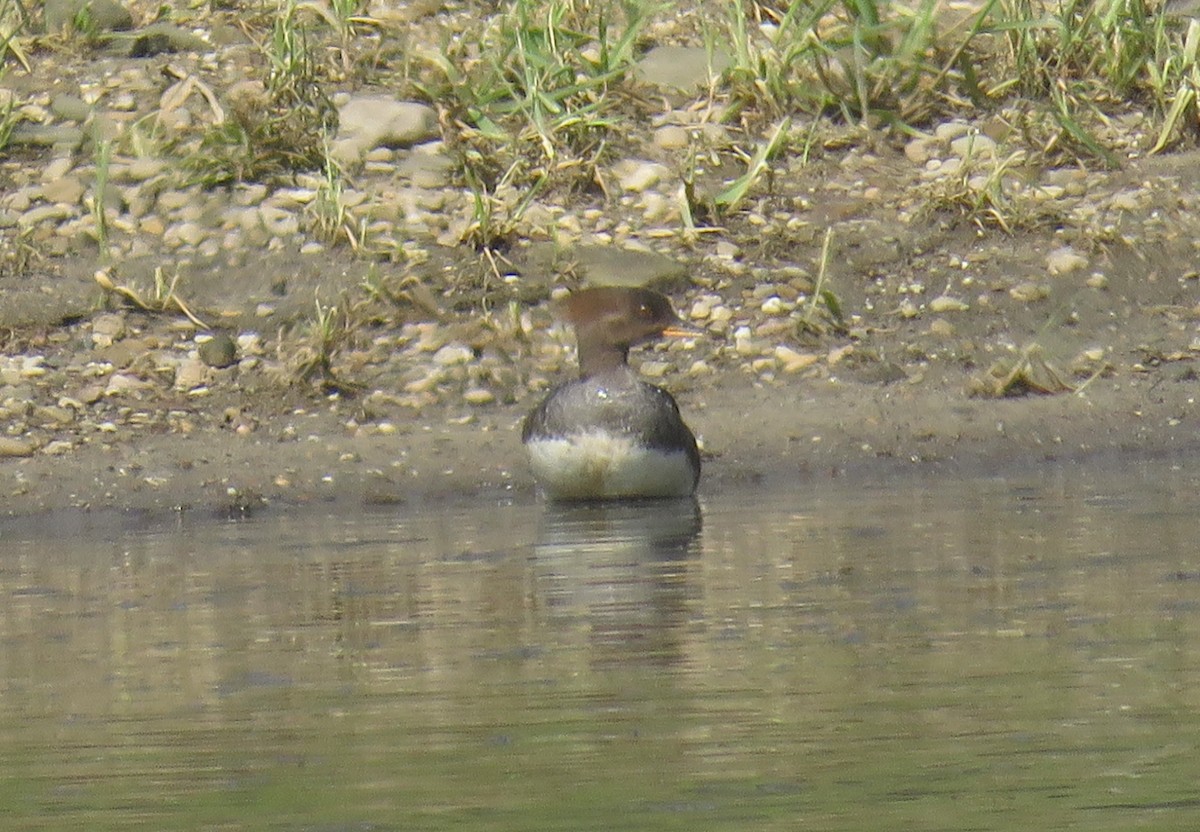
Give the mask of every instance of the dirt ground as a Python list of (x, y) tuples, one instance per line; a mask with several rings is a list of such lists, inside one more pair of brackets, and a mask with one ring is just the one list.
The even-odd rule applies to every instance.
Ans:
[[(1147, 157), (1130, 141), (1118, 171), (1075, 166), (1020, 171), (1029, 182), (1066, 182), (1007, 229), (952, 203), (930, 197), (929, 165), (914, 157), (909, 139), (879, 136), (878, 141), (826, 146), (803, 165), (793, 156), (745, 207), (700, 237), (659, 233), (671, 219), (649, 223), (642, 195), (570, 194), (552, 208), (633, 227), (627, 234), (584, 232), (573, 244), (650, 248), (685, 268), (665, 289), (680, 311), (710, 332), (695, 342), (637, 351), (634, 362), (651, 362), (653, 380), (673, 392), (704, 447), (701, 497), (736, 488), (818, 489), (833, 476), (869, 481), (911, 474), (998, 475), (1049, 465), (1131, 462), (1146, 457), (1186, 460), (1197, 448), (1196, 360), (1200, 353), (1200, 210), (1195, 150)], [(415, 265), (370, 260), (338, 246), (300, 255), (286, 245), (206, 255), (161, 247), (106, 263), (114, 282), (147, 290), (156, 267), (184, 273), (189, 308), (244, 341), (242, 362), (182, 386), (178, 377), (201, 341), (181, 314), (143, 311), (101, 290), (92, 275), (103, 260), (94, 247), (26, 231), (14, 222), (4, 227), (5, 263), (0, 276), (0, 480), (0, 514), (19, 519), (67, 510), (240, 515), (312, 505), (424, 507), (449, 503), (535, 499), (519, 439), (519, 422), (548, 386), (572, 371), (566, 338), (545, 312), (549, 292), (581, 284), (577, 268), (547, 265), (532, 255), (545, 230), (525, 228), (507, 253), (513, 283), (488, 283), (486, 258), (468, 246), (428, 245), (435, 255)], [(365, 312), (331, 358), (341, 389), (298, 377), (293, 358), (312, 346), (312, 300), (345, 298), (369, 278), (425, 287), (424, 303)], [(52, 152), (36, 147), (7, 156), (0, 172), (8, 188), (35, 183)], [(825, 229), (834, 233), (823, 285), (836, 297), (842, 320), (822, 304), (814, 318), (802, 314), (815, 286)], [(630, 137), (626, 154), (670, 165), (672, 153), (651, 143), (648, 130)], [(724, 159), (706, 172), (718, 184), (738, 175), (741, 156), (713, 151)], [(459, 342), (469, 347), (460, 365), (433, 367), (436, 347)], [(706, 317), (714, 304), (732, 309), (729, 321)]]
[[(865, 313), (874, 279), (851, 266), (835, 278), (844, 307), (859, 316), (856, 336), (826, 332), (808, 343), (823, 360), (803, 372), (758, 372), (729, 356), (730, 338), (718, 336), (694, 348), (713, 357), (714, 373), (697, 376), (670, 372), (657, 381), (675, 392), (705, 451), (701, 497), (734, 488), (817, 489), (832, 476), (871, 481), (918, 473), (952, 476), (1003, 475), (1046, 465), (1131, 462), (1148, 457), (1185, 459), (1196, 450), (1196, 280), (1187, 273), (1194, 257), (1190, 239), (1175, 248), (1104, 245), (1094, 256), (1110, 279), (1104, 289), (1077, 288), (1037, 304), (1013, 303), (999, 290), (997, 307), (905, 319), (889, 309)], [(541, 393), (524, 391), (514, 402), (473, 406), (450, 397), (421, 409), (393, 408), (381, 429), (354, 396), (324, 394), (312, 385), (254, 384), (252, 374), (232, 372), (209, 386), (209, 395), (194, 399), (160, 383), (137, 392), (137, 411), (174, 414), (139, 429), (136, 418), (114, 430), (77, 425), (56, 432), (74, 436), (68, 449), (0, 460), (4, 513), (14, 518), (68, 509), (159, 513), (188, 512), (226, 516), (320, 504), (356, 511), (365, 506), (398, 505), (412, 511), (436, 505), (535, 498), (519, 440), (519, 421)], [(988, 238), (969, 229), (948, 233), (938, 249), (869, 267), (891, 280), (924, 273), (948, 252), (989, 251), (981, 285), (1020, 272), (1041, 273), (1046, 251), (1060, 243), (1051, 230)], [(1006, 366), (1031, 343), (1076, 391), (991, 397), (971, 393), (994, 359)], [(77, 340), (67, 334), (88, 326), (99, 311), (55, 323), (44, 321), (13, 330), (6, 353), (49, 355), (49, 363), (65, 364)], [(177, 321), (125, 309), (143, 344), (177, 337)], [(1066, 371), (1074, 355), (1090, 346), (1103, 351), (1103, 370)], [(224, 284), (224, 305), (253, 305), (258, 288), (244, 272), (245, 297), (235, 296), (236, 279)], [(72, 264), (63, 261), (41, 288), (51, 303)], [(673, 293), (680, 310), (704, 288), (695, 286)], [(47, 401), (72, 393), (65, 389), (38, 392)], [(639, 351), (634, 360), (659, 358), (655, 351)], [(952, 321), (952, 328), (931, 326), (931, 319)], [(831, 366), (828, 355), (847, 355)], [(1181, 174), (1191, 160), (1178, 158)]]

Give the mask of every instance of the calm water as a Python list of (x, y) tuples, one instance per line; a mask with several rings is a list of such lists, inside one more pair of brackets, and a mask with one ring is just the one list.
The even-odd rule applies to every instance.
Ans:
[(1111, 475), (1061, 470), (1009, 480), (896, 480), (873, 486), (823, 481), (795, 494), (746, 492), (691, 503), (554, 510), (538, 505), (501, 505), (443, 514), (397, 511), (346, 518), (305, 511), (228, 523), (183, 519), (138, 530), (110, 519), (69, 518), (65, 529), (0, 523), (0, 811), (4, 830), (425, 830), (1175, 830), (1200, 828), (1200, 493), (1196, 479), (1163, 466)]

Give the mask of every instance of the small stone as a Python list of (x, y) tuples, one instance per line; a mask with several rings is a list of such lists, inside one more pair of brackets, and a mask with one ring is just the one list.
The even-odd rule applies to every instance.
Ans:
[(230, 366), (237, 361), (237, 346), (233, 340), (226, 332), (215, 332), (198, 344), (198, 355), (201, 361), (209, 367), (222, 368)]
[(950, 149), (953, 154), (961, 158), (985, 158), (994, 156), (996, 151), (996, 142), (988, 136), (981, 134), (969, 134), (953, 139), (950, 143)]
[(735, 350), (737, 354), (744, 357), (756, 354), (757, 350), (753, 342), (751, 330), (748, 326), (738, 326), (734, 332), (734, 340)]
[(1089, 276), (1086, 281), (1087, 286), (1094, 289), (1101, 290), (1108, 288), (1109, 282), (1107, 276), (1102, 273), (1096, 272)]
[(465, 364), (474, 359), (474, 351), (469, 347), (461, 343), (453, 342), (440, 347), (433, 355), (433, 361), (437, 366), (442, 367)]
[(1142, 192), (1136, 191), (1122, 191), (1113, 196), (1111, 202), (1111, 207), (1116, 210), (1126, 212), (1139, 211), (1143, 198)]
[(1049, 289), (1045, 285), (1030, 281), (1025, 281), (1012, 287), (1009, 291), (1010, 297), (1020, 302), (1034, 302), (1045, 298), (1049, 296)]
[(96, 404), (104, 395), (104, 387), (97, 384), (92, 384), (80, 389), (78, 396), (79, 400), (88, 405)]
[(938, 140), (942, 142), (948, 143), (959, 137), (966, 135), (970, 130), (970, 125), (962, 121), (950, 121), (938, 125), (935, 129), (935, 135)]
[(720, 297), (716, 295), (705, 295), (695, 300), (689, 312), (688, 317), (693, 320), (702, 321), (708, 319), (712, 312), (713, 307), (720, 301)]
[(105, 389), (105, 396), (113, 397), (131, 394), (135, 395), (153, 386), (151, 383), (130, 375), (117, 373), (111, 376)]
[(80, 96), (64, 93), (58, 93), (51, 99), (50, 108), (52, 112), (62, 120), (80, 123), (84, 122), (91, 116), (91, 107)]
[(915, 164), (924, 166), (934, 155), (935, 146), (933, 141), (925, 137), (918, 137), (908, 142), (905, 146), (904, 151), (906, 158)]
[(649, 50), (638, 63), (636, 69), (638, 76), (648, 84), (690, 92), (707, 85), (710, 78), (718, 78), (731, 63), (731, 57), (720, 48), (710, 50), (702, 46), (659, 45)]
[(58, 456), (66, 454), (74, 450), (74, 444), (67, 440), (53, 440), (47, 444), (42, 448), (42, 452), (48, 455), (54, 456)]
[(38, 406), (31, 416), (43, 425), (54, 427), (59, 427), (71, 424), (74, 420), (74, 414), (69, 410), (65, 408), (56, 406)]
[(331, 156), (345, 164), (357, 164), (373, 149), (379, 146), (406, 147), (435, 138), (439, 133), (437, 112), (427, 105), (417, 102), (401, 101), (385, 96), (362, 95), (352, 97), (339, 108), (339, 130), (331, 149)]
[(966, 311), (970, 309), (969, 304), (959, 299), (947, 295), (943, 295), (931, 300), (928, 305), (930, 310), (935, 313), (940, 313), (960, 311)]
[(143, 182), (161, 174), (167, 170), (167, 166), (165, 162), (159, 159), (151, 158), (139, 158), (130, 162), (125, 170), (126, 177), (133, 182)]
[(466, 403), (477, 406), (490, 404), (495, 401), (495, 396), (491, 391), (484, 388), (473, 388), (466, 390), (463, 394), (463, 398)]
[(782, 299), (775, 295), (772, 295), (764, 300), (761, 305), (761, 311), (767, 315), (778, 315), (785, 314), (789, 311), (789, 306)]
[(953, 337), (956, 333), (955, 327), (943, 318), (937, 318), (930, 323), (929, 332), (932, 335), (943, 338)]
[(663, 361), (645, 361), (640, 365), (639, 370), (642, 375), (649, 378), (661, 378), (665, 376), (671, 368), (671, 363)]
[(12, 437), (0, 436), (0, 458), (25, 457), (32, 455), (37, 447), (29, 440)]
[(637, 160), (626, 160), (613, 165), (613, 172), (619, 184), (624, 190), (638, 193), (646, 191), (658, 184), (670, 175), (670, 169), (660, 163)]
[(1053, 275), (1064, 275), (1084, 268), (1088, 262), (1087, 258), (1079, 254), (1070, 246), (1063, 246), (1049, 253), (1045, 259), (1047, 270)]
[(125, 336), (127, 331), (124, 317), (117, 314), (108, 313), (99, 315), (91, 322), (93, 345), (100, 348), (108, 347)]
[(199, 245), (206, 237), (207, 233), (205, 229), (197, 223), (193, 222), (184, 222), (175, 227), (174, 231), (180, 241), (187, 245), (195, 247)]
[(799, 372), (820, 362), (820, 356), (812, 353), (801, 353), (785, 345), (776, 346), (773, 352), (773, 357), (779, 364), (781, 369), (784, 373), (791, 374)]
[(653, 142), (662, 149), (673, 150), (686, 148), (689, 143), (689, 134), (686, 128), (675, 125), (669, 125), (658, 128), (653, 135)]

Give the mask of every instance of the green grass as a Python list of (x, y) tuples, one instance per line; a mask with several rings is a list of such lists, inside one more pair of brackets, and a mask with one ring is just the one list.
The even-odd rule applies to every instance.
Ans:
[[(735, 218), (769, 190), (775, 169), (853, 144), (906, 140), (954, 117), (975, 123), (996, 116), (1013, 126), (999, 155), (1030, 167), (1071, 164), (1117, 167), (1130, 149), (1113, 145), (1111, 121), (1132, 111), (1147, 114), (1149, 139), (1136, 152), (1161, 152), (1194, 139), (1200, 119), (1200, 23), (1170, 17), (1145, 0), (984, 0), (975, 10), (950, 11), (933, 0), (900, 3), (881, 0), (733, 0), (688, 8), (688, 29), (659, 31), (680, 12), (674, 4), (644, 1), (520, 0), (495, 6), (467, 4), (469, 13), (411, 35), (402, 23), (368, 17), (362, 0), (273, 0), (240, 18), (257, 47), (262, 96), (225, 103), (223, 118), (212, 115), (180, 136), (152, 137), (157, 155), (181, 157), (184, 183), (215, 187), (246, 181), (279, 182), (301, 171), (325, 175), (311, 218), (314, 234), (330, 243), (347, 243), (364, 256), (381, 257), (364, 239), (363, 227), (339, 198), (345, 173), (333, 167), (327, 150), (337, 128), (332, 93), (356, 90), (365, 79), (400, 96), (424, 99), (438, 108), (445, 145), (473, 199), (462, 241), (480, 251), (500, 251), (527, 233), (522, 220), (533, 201), (567, 193), (612, 199), (606, 165), (644, 146), (651, 119), (665, 108), (659, 92), (638, 83), (635, 71), (640, 56), (658, 43), (699, 43), (728, 59), (721, 75), (669, 108), (714, 107), (734, 142), (714, 151), (742, 168), (738, 177), (710, 189), (707, 206), (685, 205), (682, 223)], [(999, 174), (983, 189), (955, 183), (931, 202), (968, 214), (987, 227), (1009, 228), (1039, 219), (1014, 202)], [(0, 0), (0, 58), (12, 66), (42, 41), (30, 34), (24, 4)], [(694, 150), (680, 153), (679, 181), (690, 187)], [(0, 113), (0, 143), (17, 114)], [(129, 148), (129, 135), (118, 140), (120, 151), (145, 155)]]
[[(726, 54), (728, 67), (707, 89), (696, 88), (696, 104), (715, 103), (736, 137), (746, 172), (713, 197), (713, 217), (735, 214), (770, 181), (772, 167), (790, 156), (820, 153), (823, 133), (838, 130), (841, 142), (874, 142), (879, 135), (914, 136), (949, 118), (978, 119), (1001, 112), (1020, 133), (1006, 153), (1023, 152), (1028, 163), (1119, 166), (1122, 156), (1105, 135), (1113, 115), (1140, 108), (1152, 117), (1154, 142), (1143, 151), (1162, 151), (1196, 133), (1200, 30), (1159, 13), (1144, 0), (985, 0), (975, 11), (948, 11), (934, 0), (899, 3), (876, 0), (732, 0), (695, 11), (693, 41)], [(581, 0), (516, 0), (445, 27), (440, 42), (365, 15), (360, 0), (278, 0), (249, 21), (261, 51), (265, 103), (251, 108), (231, 107), (226, 121), (212, 125), (187, 153), (188, 180), (211, 186), (240, 181), (268, 181), (298, 171), (328, 171), (326, 148), (336, 126), (330, 94), (365, 79), (437, 106), (447, 146), (476, 202), (464, 241), (478, 249), (501, 249), (519, 236), (528, 193), (604, 192), (605, 165), (637, 145), (633, 139), (660, 105), (634, 78), (637, 60), (656, 40), (654, 27), (677, 14), (673, 5), (651, 2), (598, 3)], [(333, 200), (317, 220), (322, 237), (352, 240)], [(978, 210), (996, 215), (1003, 200), (988, 197)], [(786, 123), (807, 137), (802, 145), (778, 128)]]

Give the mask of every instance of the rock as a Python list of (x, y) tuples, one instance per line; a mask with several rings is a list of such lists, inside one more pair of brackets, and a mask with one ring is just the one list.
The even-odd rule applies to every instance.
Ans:
[(797, 373), (820, 362), (820, 356), (810, 353), (801, 353), (785, 345), (780, 345), (773, 350), (773, 357), (779, 364), (782, 371), (788, 374)]
[(779, 296), (773, 295), (763, 300), (760, 308), (764, 315), (775, 316), (785, 314), (790, 311), (790, 307)]
[(623, 160), (613, 166), (612, 171), (623, 190), (639, 193), (649, 190), (671, 175), (670, 168), (660, 163), (641, 160)]
[(713, 49), (710, 63), (709, 52), (706, 48), (664, 45), (656, 47), (647, 52), (636, 66), (636, 73), (644, 82), (655, 86), (668, 88), (684, 92), (692, 92), (697, 88), (708, 84), (709, 78), (721, 75), (731, 63), (729, 56), (723, 50)]
[(61, 156), (56, 158), (47, 164), (42, 171), (40, 179), (43, 184), (51, 184), (65, 176), (71, 171), (74, 166), (73, 159), (69, 156)]
[(105, 395), (110, 397), (128, 395), (135, 395), (153, 387), (152, 383), (127, 374), (118, 373), (111, 376), (105, 389)]
[(222, 368), (230, 366), (237, 361), (237, 347), (234, 341), (226, 332), (215, 332), (199, 344), (198, 355), (201, 361), (209, 367)]
[(955, 327), (945, 319), (937, 318), (931, 322), (928, 331), (931, 335), (942, 338), (946, 338), (953, 337), (956, 333)]
[(174, 389), (181, 392), (188, 392), (207, 383), (209, 376), (209, 369), (200, 358), (189, 357), (181, 361), (176, 371), (174, 381)]
[(80, 123), (85, 122), (91, 115), (92, 107), (80, 97), (65, 93), (58, 93), (51, 98), (50, 110), (61, 120)]
[(67, 440), (54, 440), (45, 445), (42, 449), (42, 453), (53, 456), (59, 456), (68, 453), (74, 449), (74, 444)]
[(943, 295), (931, 300), (928, 305), (929, 310), (935, 313), (940, 313), (956, 311), (964, 311), (969, 310), (970, 306), (965, 302), (959, 299), (949, 296)]
[(396, 165), (395, 170), (402, 177), (406, 177), (418, 188), (434, 189), (444, 187), (449, 183), (455, 164), (443, 155), (421, 152), (412, 152)]
[(690, 139), (688, 130), (680, 126), (674, 125), (669, 125), (658, 128), (653, 135), (653, 141), (655, 145), (663, 149), (672, 150), (684, 149), (688, 146)]
[(20, 122), (13, 127), (9, 137), (9, 143), (13, 145), (34, 146), (49, 146), (70, 150), (77, 149), (82, 143), (85, 134), (82, 129), (73, 125), (45, 125)]
[(342, 163), (353, 164), (360, 162), (367, 152), (380, 145), (391, 147), (406, 147), (438, 137), (438, 116), (430, 106), (416, 102), (400, 101), (384, 96), (352, 96), (339, 110), (339, 130), (331, 149), (332, 156)]
[(84, 194), (86, 189), (84, 185), (79, 179), (69, 176), (64, 176), (44, 185), (42, 191), (44, 199), (49, 202), (73, 205), (79, 203)]
[(926, 137), (918, 137), (908, 142), (905, 146), (904, 151), (906, 158), (915, 164), (920, 165), (925, 165), (928, 161), (934, 157), (936, 147), (934, 141)]
[(98, 348), (108, 348), (115, 342), (125, 337), (127, 331), (124, 317), (118, 314), (109, 313), (99, 315), (93, 319), (91, 324), (93, 345)]
[(1088, 259), (1079, 254), (1070, 246), (1064, 246), (1049, 253), (1045, 259), (1047, 270), (1053, 275), (1064, 275), (1083, 268), (1088, 264)]
[(935, 135), (938, 140), (945, 143), (949, 143), (958, 138), (966, 135), (971, 129), (970, 125), (963, 121), (950, 121), (938, 125), (935, 129)]
[(1027, 303), (1043, 299), (1049, 296), (1049, 289), (1045, 286), (1032, 281), (1024, 281), (1011, 288), (1008, 293), (1014, 300)]
[(440, 347), (433, 355), (433, 362), (440, 367), (444, 367), (469, 363), (474, 357), (474, 351), (469, 347), (461, 343), (453, 342)]
[(5, 436), (0, 436), (0, 458), (11, 457), (25, 457), (30, 456), (35, 452), (36, 448), (33, 442), (25, 439)]
[(961, 158), (989, 158), (994, 156), (996, 151), (996, 142), (988, 136), (980, 134), (968, 134), (956, 138), (950, 142), (950, 149), (953, 154)]
[(71, 206), (64, 203), (46, 204), (31, 209), (22, 214), (18, 219), (18, 225), (22, 228), (35, 228), (45, 223), (53, 223), (72, 218), (76, 213)]
[(652, 252), (609, 246), (587, 245), (575, 248), (571, 253), (575, 260), (579, 272), (590, 285), (628, 286), (653, 288), (664, 290), (686, 283), (688, 271), (685, 265), (667, 256)]
[(167, 166), (164, 160), (146, 157), (133, 160), (124, 168), (124, 178), (132, 182), (144, 182), (167, 171)]
[(637, 369), (642, 376), (649, 378), (664, 378), (671, 368), (671, 363), (664, 361), (647, 360), (642, 362)]

